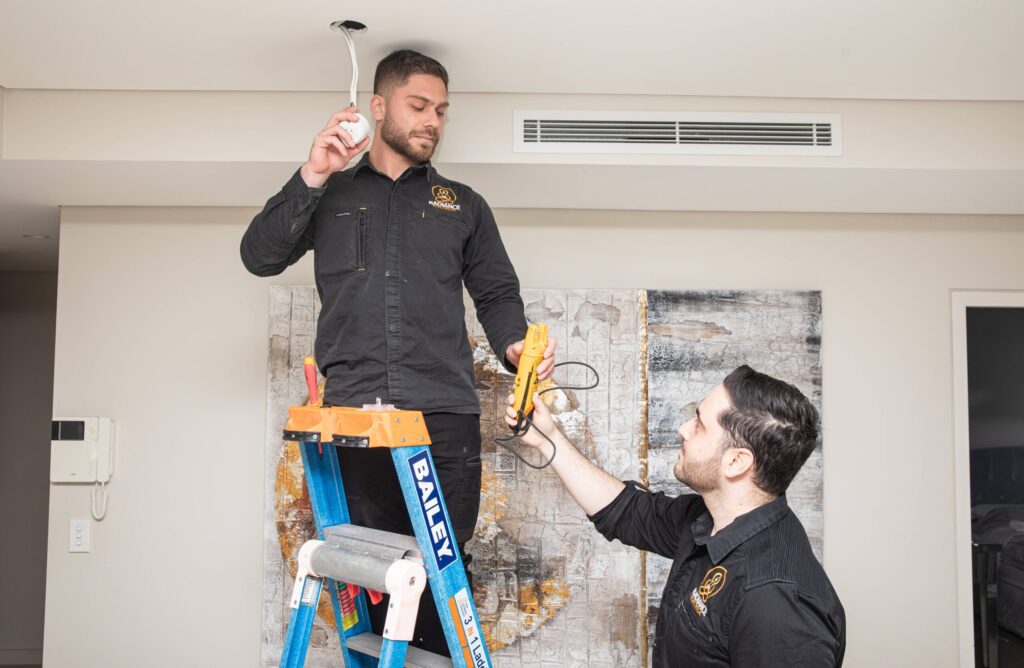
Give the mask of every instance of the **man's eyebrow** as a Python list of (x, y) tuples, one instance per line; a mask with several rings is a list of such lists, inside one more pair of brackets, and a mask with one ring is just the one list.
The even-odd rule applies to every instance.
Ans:
[[(435, 102), (427, 97), (419, 95), (413, 94), (407, 95), (407, 99), (413, 99), (421, 101), (426, 104), (432, 104)], [(439, 108), (446, 108), (451, 104), (447, 102), (443, 102), (435, 106)]]

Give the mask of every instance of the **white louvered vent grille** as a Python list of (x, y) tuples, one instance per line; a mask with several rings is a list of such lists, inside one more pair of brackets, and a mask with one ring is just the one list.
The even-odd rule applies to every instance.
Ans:
[(640, 143), (671, 144), (732, 144), (830, 146), (832, 137), (831, 123), (750, 123), (642, 122), (564, 121), (529, 119), (523, 122), (523, 142)]
[(838, 131), (839, 119), (837, 115), (739, 114), (640, 112), (516, 112), (516, 150), (534, 152), (583, 152), (709, 154), (774, 154), (839, 155)]

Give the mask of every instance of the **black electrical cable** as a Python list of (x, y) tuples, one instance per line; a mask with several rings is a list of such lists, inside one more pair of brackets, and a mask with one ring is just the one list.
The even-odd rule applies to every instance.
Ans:
[[(524, 415), (519, 411), (517, 419), (517, 426), (512, 427), (513, 431), (511, 436), (503, 438), (499, 437), (495, 438), (496, 443), (510, 452), (520, 461), (527, 466), (536, 470), (547, 468), (552, 462), (557, 452), (557, 448), (553, 440), (537, 428), (538, 433), (547, 440), (552, 447), (551, 457), (544, 463), (540, 465), (533, 464), (520, 455), (515, 449), (507, 444), (515, 438), (526, 434), (532, 426), (532, 415)], [(594, 382), (586, 386), (553, 386), (540, 391), (538, 395), (557, 390), (589, 390), (597, 387), (600, 381), (600, 377), (596, 369), (587, 363), (569, 361), (555, 364), (553, 368), (570, 365), (576, 365), (585, 367), (593, 373)]]

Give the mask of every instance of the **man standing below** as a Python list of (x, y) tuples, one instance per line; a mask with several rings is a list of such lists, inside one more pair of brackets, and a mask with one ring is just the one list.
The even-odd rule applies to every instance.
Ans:
[[(518, 365), (527, 326), (517, 278), (487, 203), (467, 186), (442, 177), (429, 162), (442, 135), (448, 103), (448, 73), (438, 61), (412, 50), (394, 52), (377, 65), (370, 108), (377, 130), (371, 148), (353, 168), (342, 171), (348, 162), (366, 147), (367, 139), (356, 146), (339, 122), (356, 120), (354, 107), (337, 112), (315, 138), (307, 161), (252, 221), (241, 242), (241, 257), (248, 271), (260, 276), (276, 275), (313, 249), (316, 282), (321, 304), (315, 347), (317, 363), (326, 380), (324, 405), (359, 406), (377, 401), (423, 412), (432, 441), (431, 450), (459, 546), (468, 565), (465, 544), (472, 537), (479, 510), (481, 477), (479, 403), (475, 390), (473, 359), (464, 322), (463, 285), (469, 291), (491, 347), (511, 372)], [(389, 452), (384, 449), (338, 449), (353, 524), (411, 535), (411, 526)], [(448, 651), (431, 595), (423, 594), (414, 645), (447, 656)], [(542, 379), (552, 372), (554, 347), (553, 339), (537, 372)], [(375, 632), (381, 633), (387, 604), (370, 608)]]
[[(742, 365), (727, 376), (700, 404), (695, 415), (680, 426), (681, 447), (673, 474), (697, 493), (672, 498), (648, 491), (635, 482), (623, 483), (589, 461), (560, 433), (544, 404), (536, 395), (532, 429), (520, 438), (549, 458), (558, 446), (551, 466), (604, 537), (674, 559), (657, 618), (653, 658), (654, 667), (840, 667), (845, 649), (845, 615), (841, 603), (812, 551), (803, 527), (786, 503), (785, 490), (816, 446), (819, 416), (809, 401), (793, 386)], [(510, 408), (506, 419), (513, 425), (515, 412)]]

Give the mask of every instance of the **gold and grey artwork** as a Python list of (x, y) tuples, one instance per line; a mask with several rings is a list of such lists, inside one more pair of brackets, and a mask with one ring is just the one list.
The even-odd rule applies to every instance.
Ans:
[[(558, 341), (557, 361), (585, 361), (599, 372), (601, 384), (589, 391), (554, 391), (543, 396), (569, 437), (590, 458), (616, 476), (675, 492), (686, 491), (672, 478), (666, 461), (673, 447), (672, 427), (687, 403), (697, 401), (733, 367), (745, 363), (794, 383), (820, 405), (820, 293), (808, 291), (681, 291), (524, 289), (526, 316), (533, 322), (545, 322)], [(495, 442), (509, 433), (501, 417), (513, 378), (494, 358), (467, 297), (466, 330), (473, 348), (481, 416), (483, 478), (480, 517), (468, 549), (473, 555), (474, 595), (488, 646), (496, 663), (503, 665), (647, 665), (650, 625), (654, 621), (665, 576), (665, 560), (602, 539), (551, 471), (531, 470)], [(279, 440), (288, 406), (306, 401), (301, 359), (311, 351), (319, 306), (314, 287), (273, 286), (270, 291), (270, 342), (269, 346), (262, 665), (277, 665), (286, 629), (297, 550), (315, 533), (297, 446)], [(795, 484), (789, 499), (821, 554), (821, 455), (820, 448)], [(329, 599), (324, 596), (311, 639), (306, 666), (338, 665), (338, 641)], [(558, 385), (583, 386), (591, 381), (582, 367), (561, 367), (553, 378)]]

